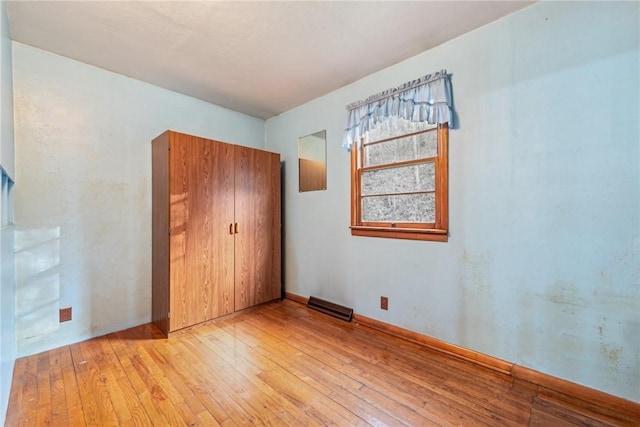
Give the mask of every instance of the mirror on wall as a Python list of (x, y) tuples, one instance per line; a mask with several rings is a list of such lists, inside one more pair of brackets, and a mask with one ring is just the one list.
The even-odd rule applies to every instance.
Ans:
[(299, 173), (299, 192), (322, 190), (326, 190), (326, 131), (322, 130), (313, 134), (305, 136), (299, 138), (298, 143)]

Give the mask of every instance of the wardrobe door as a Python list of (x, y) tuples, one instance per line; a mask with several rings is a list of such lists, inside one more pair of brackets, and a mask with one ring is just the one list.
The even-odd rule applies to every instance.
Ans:
[(234, 145), (210, 141), (210, 157), (212, 161), (211, 169), (203, 172), (207, 177), (208, 188), (203, 189), (203, 193), (207, 195), (203, 201), (206, 218), (201, 219), (198, 231), (202, 244), (198, 252), (202, 262), (199, 279), (207, 289), (203, 294), (202, 307), (207, 320), (234, 312), (234, 238), (230, 228), (234, 210)]
[(235, 222), (239, 225), (235, 237), (235, 311), (258, 304), (276, 299), (281, 296), (280, 249), (280, 156), (276, 154), (244, 147), (236, 146), (235, 165)]
[(173, 134), (170, 144), (170, 212), (170, 330), (174, 331), (233, 311), (233, 236), (230, 231), (230, 220), (233, 216), (233, 146), (183, 134)]

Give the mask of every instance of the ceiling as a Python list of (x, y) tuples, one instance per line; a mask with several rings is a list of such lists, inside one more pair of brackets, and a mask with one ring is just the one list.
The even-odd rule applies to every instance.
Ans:
[(24, 1), (7, 1), (10, 33), (14, 40), (253, 116), (265, 119), (277, 115), (529, 5), (531, 1), (377, 1), (371, 2), (349, 1), (257, 1)]

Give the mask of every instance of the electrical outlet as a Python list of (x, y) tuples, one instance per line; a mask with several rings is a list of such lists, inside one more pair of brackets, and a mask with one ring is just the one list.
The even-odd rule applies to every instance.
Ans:
[(59, 311), (59, 319), (60, 323), (70, 321), (72, 320), (72, 309), (71, 307), (67, 307), (65, 308), (61, 308)]
[(388, 310), (388, 297), (384, 296), (381, 296), (380, 301), (380, 308), (384, 310)]

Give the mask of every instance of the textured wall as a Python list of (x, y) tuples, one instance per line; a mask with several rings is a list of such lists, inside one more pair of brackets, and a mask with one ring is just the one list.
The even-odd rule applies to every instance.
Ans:
[[(264, 121), (256, 119), (18, 43), (13, 43), (14, 97), (16, 121), (16, 172), (19, 184), (15, 187), (18, 333), (18, 354), (25, 355), (150, 321), (151, 303), (151, 139), (168, 129), (259, 148), (264, 148)], [(59, 307), (73, 306), (73, 321), (61, 324), (57, 322)]]
[(13, 178), (15, 177), (14, 134), (13, 98), (12, 77), (12, 54), (11, 43), (6, 12), (6, 2), (1, 4), (0, 21), (0, 52), (1, 56), (0, 67), (0, 92), (2, 96), (2, 103), (0, 103), (0, 117), (1, 121), (0, 130), (0, 163), (7, 174)]
[[(0, 424), (4, 425), (4, 421), (7, 407), (16, 352), (15, 307), (15, 274), (14, 251), (14, 231), (12, 226), (8, 226), (4, 220), (0, 232), (0, 264), (1, 268), (0, 277)], [(14, 173), (13, 97), (12, 78), (12, 61), (11, 44), (6, 13), (6, 2), (1, 2), (0, 7), (0, 166), (9, 176), (13, 177)], [(11, 207), (6, 198), (2, 198), (0, 202), (0, 210), (4, 219)]]
[[(306, 296), (313, 295), (353, 307), (359, 313), (636, 401), (640, 401), (640, 170), (639, 4), (635, 2), (542, 2), (267, 121), (267, 149), (280, 151), (285, 165), (285, 285), (288, 291)], [(349, 235), (349, 155), (340, 148), (347, 104), (442, 68), (451, 72), (457, 123), (450, 135), (450, 242), (446, 243), (355, 237)], [(296, 138), (326, 128), (328, 145), (328, 191), (297, 193)], [(389, 311), (379, 310), (380, 295), (389, 296)]]

